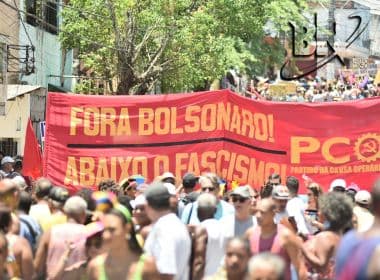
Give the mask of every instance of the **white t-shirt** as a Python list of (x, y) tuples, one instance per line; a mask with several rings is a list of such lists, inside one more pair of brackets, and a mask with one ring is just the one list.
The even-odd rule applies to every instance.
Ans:
[(189, 262), (191, 251), (191, 242), (189, 233), (186, 227), (176, 215), (171, 213), (161, 217), (153, 226), (151, 231), (148, 236), (144, 248), (145, 252), (155, 258), (158, 271), (163, 274), (175, 275), (174, 279), (183, 280), (189, 279)]
[(374, 222), (374, 216), (369, 210), (359, 206), (355, 206), (353, 209), (353, 212), (355, 216), (356, 214), (358, 226), (357, 229), (358, 232), (364, 232), (368, 230), (372, 225)]
[(199, 224), (206, 229), (208, 235), (206, 253), (206, 260), (205, 271), (204, 276), (206, 277), (211, 276), (216, 273), (221, 265), (225, 252), (225, 248), (227, 240), (223, 231), (221, 222), (215, 219), (207, 219)]
[(295, 221), (297, 225), (298, 233), (307, 234), (309, 234), (309, 232), (304, 214), (306, 207), (306, 205), (301, 198), (297, 197), (295, 197), (291, 199), (287, 202), (286, 209), (289, 217), (294, 217)]

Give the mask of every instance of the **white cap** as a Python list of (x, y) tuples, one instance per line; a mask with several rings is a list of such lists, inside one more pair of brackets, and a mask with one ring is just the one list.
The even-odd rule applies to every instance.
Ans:
[(163, 185), (167, 188), (170, 195), (176, 195), (176, 188), (173, 184), (169, 183), (163, 183)]
[(138, 195), (135, 199), (130, 201), (130, 205), (131, 205), (134, 210), (137, 206), (138, 206), (147, 204), (145, 196), (143, 194), (139, 194), (141, 195)]
[(4, 156), (6, 157), (3, 157), (1, 161), (1, 165), (8, 163), (13, 163), (15, 162), (13, 158), (9, 156)]
[(335, 181), (334, 179), (330, 185), (330, 189), (329, 190), (330, 192), (334, 190), (337, 187), (343, 187), (341, 188), (346, 189), (346, 181), (343, 179), (335, 179)]
[(358, 203), (366, 205), (369, 205), (371, 203), (372, 197), (371, 199), (371, 195), (368, 191), (364, 190), (359, 190), (355, 196), (355, 202)]
[(174, 173), (169, 172), (165, 172), (160, 176), (161, 178), (161, 180), (168, 178), (172, 178), (175, 179), (174, 175), (172, 174)]

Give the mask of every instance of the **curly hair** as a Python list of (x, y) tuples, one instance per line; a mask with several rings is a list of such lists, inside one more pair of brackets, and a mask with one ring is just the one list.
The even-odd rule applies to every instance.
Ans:
[(320, 196), (319, 201), (319, 208), (324, 217), (330, 224), (329, 230), (336, 231), (344, 230), (351, 223), (353, 214), (353, 204), (351, 200), (344, 193), (331, 192)]
[(114, 193), (118, 194), (119, 189), (119, 185), (112, 179), (103, 179), (103, 180), (99, 182), (98, 186), (98, 190), (101, 191), (110, 191)]

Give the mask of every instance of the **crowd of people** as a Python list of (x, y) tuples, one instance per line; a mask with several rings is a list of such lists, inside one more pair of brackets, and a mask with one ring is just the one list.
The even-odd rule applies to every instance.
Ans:
[(283, 279), (378, 279), (380, 272), (378, 262), (380, 255), (380, 182), (375, 182), (371, 193), (354, 185), (347, 186), (344, 179), (334, 179), (326, 193), (317, 182), (307, 181), (307, 200), (299, 195), (299, 178), (288, 176), (285, 181), (277, 174), (271, 174), (262, 189), (256, 190), (248, 185), (238, 185), (231, 189), (223, 187), (224, 182), (215, 174), (207, 173), (197, 176), (189, 172), (179, 181), (172, 173), (166, 172), (148, 184), (142, 175), (133, 175), (118, 183), (110, 179), (103, 180), (95, 190), (84, 188), (72, 195), (62, 186), (54, 186), (48, 178), (40, 178), (28, 184), (22, 176), (22, 169), (15, 171), (13, 158), (5, 156), (1, 159), (0, 202), (0, 272), (2, 279), (216, 279), (240, 280)]
[(346, 77), (342, 77), (329, 81), (323, 78), (315, 77), (302, 78), (296, 81), (288, 82), (288, 85), (293, 84), (294, 91), (289, 91), (289, 87), (285, 92), (278, 92), (271, 87), (271, 85), (278, 85), (282, 83), (280, 82), (261, 77), (252, 79), (249, 83), (244, 83), (244, 88), (239, 87), (235, 87), (230, 83), (225, 83), (224, 87), (229, 88), (242, 94), (250, 98), (274, 101), (299, 102), (329, 102), (355, 100), (380, 96), (380, 83), (376, 82), (374, 77), (368, 75), (359, 79), (354, 76), (356, 75), (350, 75)]

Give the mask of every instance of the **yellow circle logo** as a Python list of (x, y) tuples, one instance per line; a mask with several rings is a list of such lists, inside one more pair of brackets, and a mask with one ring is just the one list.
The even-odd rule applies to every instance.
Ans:
[(367, 162), (367, 163), (375, 161), (380, 158), (380, 135), (379, 135), (375, 133), (370, 133), (362, 135), (357, 141), (356, 141), (354, 149), (356, 156), (360, 161)]

